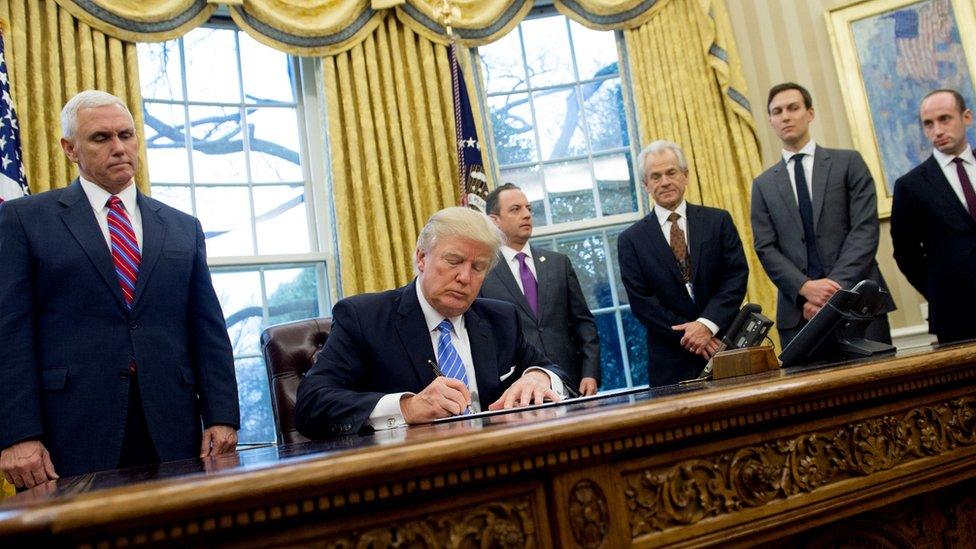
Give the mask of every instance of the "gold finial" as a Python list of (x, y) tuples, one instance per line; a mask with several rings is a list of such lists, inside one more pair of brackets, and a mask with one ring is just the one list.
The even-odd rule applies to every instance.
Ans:
[(445, 28), (448, 36), (453, 38), (453, 32), (452, 25), (453, 21), (460, 18), (460, 9), (449, 0), (442, 0), (437, 11), (442, 24)]

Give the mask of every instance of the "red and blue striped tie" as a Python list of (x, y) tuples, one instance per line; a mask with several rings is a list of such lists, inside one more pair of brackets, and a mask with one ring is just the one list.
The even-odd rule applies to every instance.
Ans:
[(122, 202), (118, 197), (113, 195), (108, 199), (107, 204), (109, 210), (107, 218), (111, 241), (111, 246), (114, 265), (127, 307), (131, 310), (141, 257), (140, 251), (133, 227)]

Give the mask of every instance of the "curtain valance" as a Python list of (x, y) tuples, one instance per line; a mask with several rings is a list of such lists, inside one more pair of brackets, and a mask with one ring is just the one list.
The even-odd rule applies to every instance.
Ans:
[[(441, 0), (406, 0), (393, 7), (374, 9), (372, 0), (246, 0), (221, 2), (213, 0), (55, 0), (76, 18), (108, 36), (132, 42), (157, 42), (175, 38), (206, 22), (223, 3), (236, 24), (255, 39), (277, 49), (296, 55), (312, 56), (333, 55), (347, 50), (369, 36), (385, 17), (392, 15), (411, 30), (436, 42), (445, 43), (447, 38), (440, 13)], [(452, 26), (461, 43), (467, 46), (476, 46), (492, 42), (507, 33), (530, 13), (534, 0), (453, 0), (454, 12)], [(562, 13), (588, 27), (600, 30), (635, 28), (649, 20), (667, 0), (554, 0), (553, 4)]]

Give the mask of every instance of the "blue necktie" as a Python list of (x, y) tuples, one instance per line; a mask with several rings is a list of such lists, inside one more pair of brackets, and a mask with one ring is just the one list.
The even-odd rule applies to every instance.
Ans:
[(459, 380), (468, 386), (468, 382), (465, 367), (456, 349), (451, 340), (451, 333), (453, 326), (449, 320), (445, 319), (436, 327), (440, 332), (437, 351), (437, 360), (440, 368), (445, 377), (455, 378)]
[(812, 279), (819, 279), (825, 276), (825, 271), (818, 247), (813, 218), (813, 209), (803, 167), (801, 161), (805, 153), (800, 153), (793, 156), (794, 164), (794, 176), (799, 212), (801, 217), (808, 257), (806, 274)]

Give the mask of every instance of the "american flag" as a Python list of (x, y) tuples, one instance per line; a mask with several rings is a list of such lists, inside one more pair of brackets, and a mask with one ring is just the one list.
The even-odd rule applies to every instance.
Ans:
[(463, 76), (456, 56), (456, 44), (452, 39), (449, 50), (456, 126), (460, 200), (462, 206), (466, 206), (484, 212), (488, 190), (488, 184), (481, 152), (481, 144), (478, 138), (472, 110)]
[(19, 128), (10, 91), (7, 67), (4, 55), (3, 37), (0, 33), (0, 203), (29, 194), (29, 190), (22, 160)]

